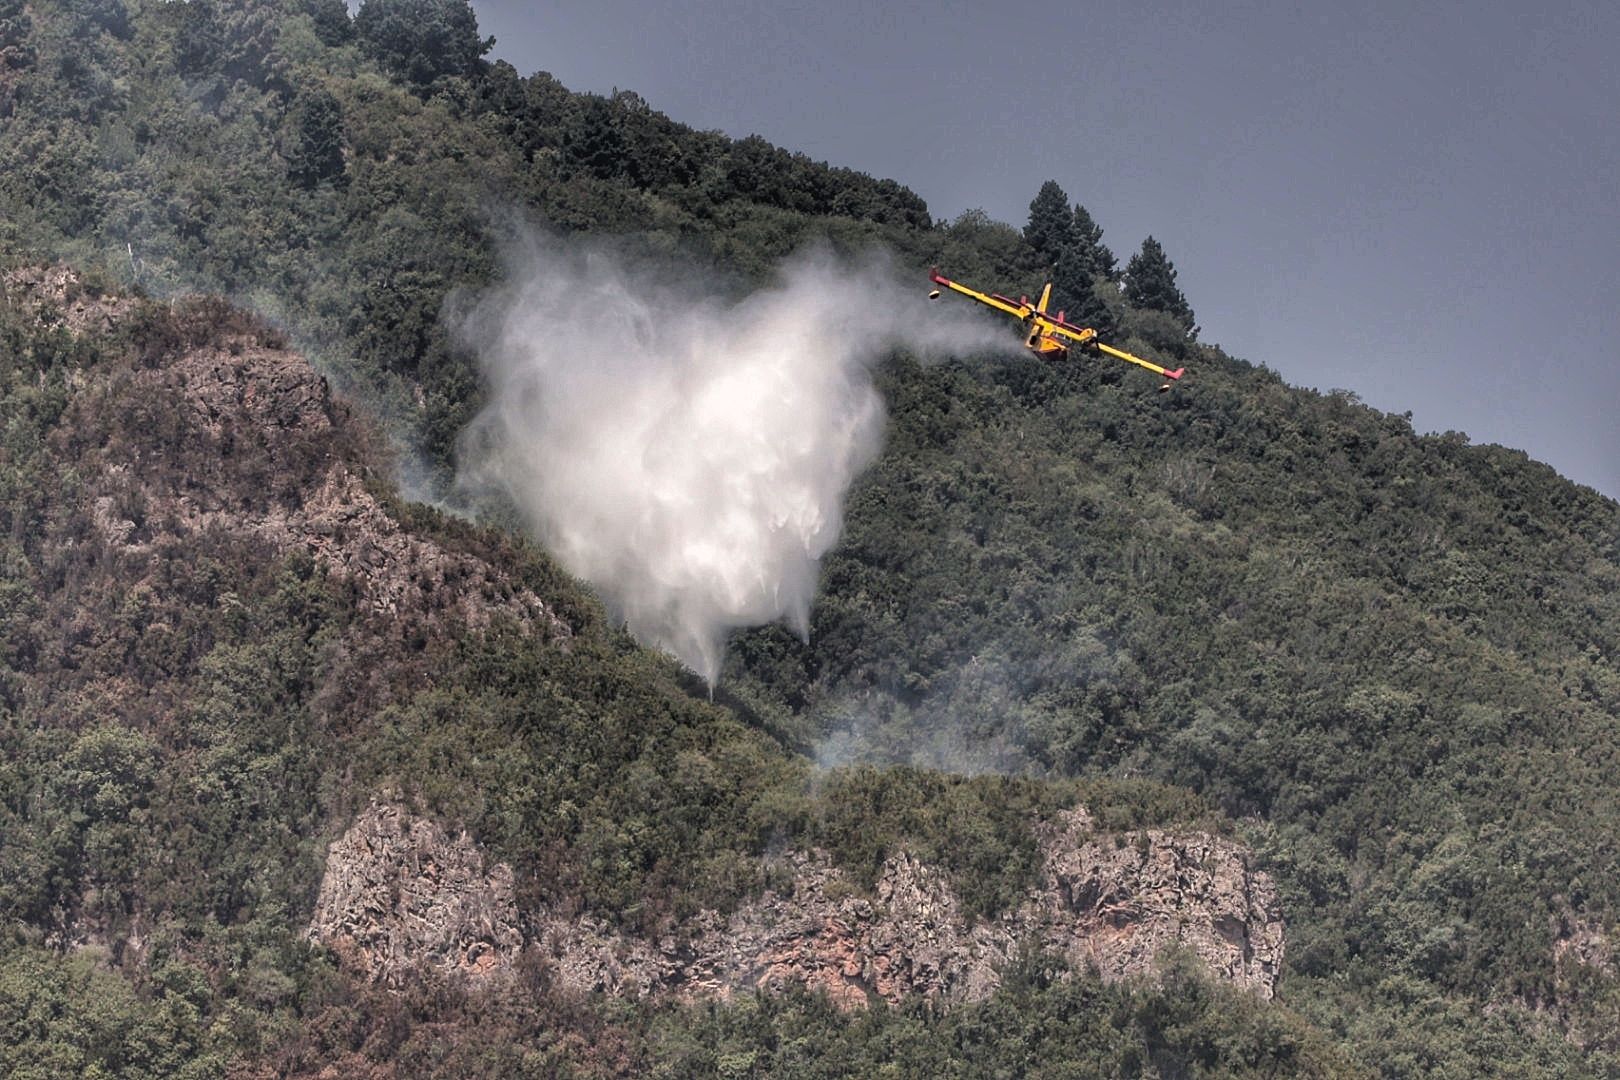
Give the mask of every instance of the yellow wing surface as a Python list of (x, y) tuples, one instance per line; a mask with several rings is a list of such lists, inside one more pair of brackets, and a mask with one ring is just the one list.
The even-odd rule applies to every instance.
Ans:
[[(935, 270), (931, 275), (931, 279), (935, 284), (969, 297), (979, 302), (1020, 319), (1028, 318), (1034, 312), (1026, 300), (1013, 301), (1008, 298), (994, 294), (987, 294), (945, 278)], [(934, 292), (937, 299), (938, 290)]]
[(946, 278), (935, 269), (929, 277), (937, 287), (931, 294), (931, 298), (938, 298), (941, 289), (949, 289), (1025, 322), (1028, 329), (1025, 346), (1044, 358), (1066, 355), (1070, 343), (1094, 350), (1151, 371), (1168, 380), (1160, 389), (1166, 390), (1185, 373), (1184, 367), (1172, 370), (1099, 341), (1093, 328), (1076, 326), (1065, 321), (1061, 312), (1055, 317), (1046, 312), (1052, 288), (1050, 281), (1044, 287), (1038, 303), (1032, 306), (1026, 297), (1016, 301), (998, 294), (987, 294)]

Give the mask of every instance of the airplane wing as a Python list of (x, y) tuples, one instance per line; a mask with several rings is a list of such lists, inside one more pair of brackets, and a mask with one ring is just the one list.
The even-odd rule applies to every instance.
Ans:
[(1020, 319), (1028, 318), (1034, 309), (1026, 303), (1020, 303), (999, 295), (983, 293), (946, 278), (935, 269), (930, 272), (930, 279), (934, 284), (952, 290), (993, 308)]
[(1185, 372), (1185, 367), (1171, 370), (1152, 362), (1111, 346), (1098, 340), (1095, 329), (1078, 327), (1063, 321), (1044, 316), (1038, 316), (1038, 321), (1051, 333), (1105, 354), (1149, 370), (1169, 380), (1179, 380)]

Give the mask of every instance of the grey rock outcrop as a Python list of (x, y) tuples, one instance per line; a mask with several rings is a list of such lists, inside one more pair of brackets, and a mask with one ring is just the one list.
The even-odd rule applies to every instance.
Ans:
[(510, 973), (522, 946), (511, 869), (504, 864), (488, 865), (481, 851), (464, 832), (453, 836), (432, 822), (406, 814), (399, 806), (373, 803), (331, 847), (308, 936), (332, 948), (352, 968), (378, 982), (395, 986), (412, 971), (463, 976), (479, 981)]
[[(402, 636), (449, 616), (473, 631), (485, 630), (497, 617), (566, 648), (573, 631), (535, 592), (494, 562), (403, 527), (367, 482), (367, 433), (303, 355), (283, 346), (280, 335), (239, 312), (194, 297), (195, 311), (181, 304), (179, 322), (198, 325), (172, 334), (143, 367), (121, 374), (120, 399), (143, 402), (153, 416), (165, 416), (165, 432), (135, 430), (87, 481), (98, 536), (116, 557), (143, 560), (201, 533), (230, 536), (272, 555), (308, 552), (328, 575), (354, 588), (362, 612)], [(44, 324), (93, 335), (114, 329), (139, 309), (135, 299), (90, 290), (71, 268), (21, 268), (0, 276), (0, 302), (31, 312)], [(116, 509), (127, 504), (143, 507), (142, 528)]]
[[(1157, 957), (1170, 946), (1190, 950), (1214, 974), (1269, 999), (1284, 956), (1284, 929), (1274, 886), (1237, 843), (1204, 833), (1146, 830), (1123, 834), (1097, 832), (1085, 810), (1076, 808), (1042, 830), (1043, 874), (1018, 907), (993, 920), (969, 920), (941, 870), (903, 852), (888, 859), (871, 894), (865, 894), (821, 851), (799, 851), (780, 856), (788, 883), (725, 915), (707, 910), (658, 942), (624, 935), (596, 918), (565, 919), (542, 912), (525, 912), (526, 944), (550, 970), (553, 984), (567, 989), (642, 997), (664, 993), (691, 1000), (800, 983), (847, 1008), (920, 996), (949, 1004), (983, 999), (995, 990), (1007, 965), (1029, 949), (1054, 953), (1109, 980), (1153, 976)], [(333, 848), (320, 908), (310, 937), (367, 956), (358, 966), (385, 982), (415, 964), (447, 972), (468, 964), (454, 959), (468, 941), (498, 947), (493, 966), (509, 967), (518, 949), (515, 914), (490, 919), (487, 911), (509, 912), (510, 871), (500, 866), (481, 871), (464, 836), (448, 847), (442, 833), (401, 824), (400, 812), (373, 809)], [(425, 850), (435, 851), (431, 864), (463, 867), (461, 874), (424, 877), (415, 870)], [(420, 841), (391, 840), (406, 833)]]
[(163, 371), (161, 377), (176, 390), (199, 428), (228, 443), (231, 430), (246, 430), (266, 434), (257, 453), (294, 459), (288, 466), (310, 479), (296, 490), (247, 508), (231, 500), (240, 487), (232, 477), (223, 485), (202, 484), (174, 498), (157, 500), (180, 528), (244, 530), (283, 553), (305, 549), (336, 579), (353, 584), (364, 612), (391, 620), (403, 614), (454, 615), (470, 629), (484, 630), (495, 615), (505, 615), (518, 626), (564, 644), (572, 631), (537, 595), (473, 553), (451, 550), (402, 527), (372, 492), (350, 462), (325, 450), (312, 462), (314, 446), (331, 444), (330, 430), (339, 411), (323, 379), (298, 354), (231, 339), (219, 347), (192, 349)]
[(1155, 957), (1172, 945), (1191, 949), (1212, 972), (1269, 999), (1272, 995), (1284, 955), (1284, 928), (1276, 890), (1268, 875), (1253, 868), (1248, 852), (1237, 843), (1206, 833), (1150, 829), (1118, 834), (1097, 833), (1083, 808), (1063, 815), (1044, 840), (1044, 884), (1023, 915), (1039, 928), (1043, 941), (1076, 964), (1093, 964), (1106, 980), (1150, 971)]

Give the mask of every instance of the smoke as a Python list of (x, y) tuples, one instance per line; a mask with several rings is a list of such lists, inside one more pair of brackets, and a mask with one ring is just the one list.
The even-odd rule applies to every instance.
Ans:
[(839, 538), (844, 492), (880, 449), (886, 413), (870, 376), (873, 365), (898, 347), (928, 356), (1007, 349), (1013, 335), (955, 305), (927, 305), (922, 284), (905, 288), (878, 257), (850, 263), (823, 250), (804, 252), (781, 265), (772, 285), (733, 303), (633, 264), (603, 248), (529, 235), (506, 252), (506, 281), (479, 299), (458, 330), (479, 355), (489, 402), (462, 437), (460, 481), (505, 490), (540, 541), (574, 574), (593, 584), (638, 640), (667, 651), (713, 685), (730, 630), (780, 620), (805, 638), (820, 559)]

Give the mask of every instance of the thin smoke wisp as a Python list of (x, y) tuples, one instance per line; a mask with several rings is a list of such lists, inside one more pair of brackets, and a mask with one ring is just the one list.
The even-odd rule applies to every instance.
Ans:
[(638, 640), (672, 654), (713, 686), (732, 629), (780, 621), (806, 637), (820, 560), (840, 536), (844, 493), (880, 450), (886, 412), (871, 377), (872, 366), (898, 347), (922, 356), (1007, 350), (1013, 335), (962, 309), (928, 304), (921, 288), (907, 289), (876, 259), (855, 264), (818, 250), (785, 262), (772, 284), (739, 301), (725, 302), (633, 265), (603, 249), (532, 236), (507, 253), (507, 277), (460, 320), (457, 333), (477, 353), (488, 392), (486, 406), (462, 436), (460, 480), (506, 491), (536, 536), (570, 572), (592, 584)]

